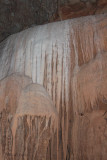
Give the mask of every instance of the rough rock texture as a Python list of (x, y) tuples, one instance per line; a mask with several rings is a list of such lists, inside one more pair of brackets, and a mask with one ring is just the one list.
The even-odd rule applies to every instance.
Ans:
[[(1, 97), (0, 99), (0, 110), (5, 116), (3, 108), (7, 108), (3, 105), (9, 103), (12, 109), (9, 113), (13, 112), (14, 108), (17, 108), (11, 127), (8, 123), (7, 116), (3, 117), (7, 118), (1, 118), (2, 130), (4, 137), (0, 143), (2, 142), (3, 148), (0, 149), (1, 154), (10, 156), (5, 153), (18, 153), (18, 155), (22, 156), (22, 160), (24, 160), (24, 156), (28, 156), (28, 160), (43, 159), (39, 156), (45, 156), (46, 160), (106, 160), (107, 154), (107, 62), (107, 14), (103, 14), (101, 15), (91, 16), (79, 18), (53, 23), (31, 28), (17, 34), (11, 36), (0, 44), (0, 83), (8, 84), (5, 78), (14, 73), (29, 77), (32, 80), (33, 84), (29, 86), (30, 81), (26, 80), (26, 86), (20, 81), (19, 86), (22, 85), (21, 90), (13, 83), (15, 89), (17, 94), (14, 99), (19, 100), (18, 107), (13, 107), (14, 101), (8, 101), (8, 98), (5, 98), (5, 104)], [(46, 117), (51, 114), (56, 116), (51, 116), (51, 125), (45, 125), (49, 130), (45, 132), (46, 146), (39, 151), (35, 149), (37, 144), (44, 146), (42, 138), (40, 138), (40, 142), (38, 144), (35, 138), (36, 132), (34, 126), (37, 126), (36, 121), (33, 126), (33, 120), (35, 113), (38, 118), (38, 111), (40, 115), (45, 112)], [(57, 120), (57, 115), (53, 107), (52, 102), (55, 106), (58, 113), (58, 125), (57, 132), (55, 132), (56, 125), (55, 121)], [(43, 89), (37, 92), (38, 86), (34, 87), (35, 83), (41, 85), (46, 89), (45, 94)], [(42, 106), (42, 102), (45, 102), (45, 106), (50, 106), (51, 110), (47, 107), (48, 110), (43, 111)], [(32, 121), (28, 120), (28, 116), (23, 116), (29, 113), (33, 114)], [(28, 134), (27, 127), (30, 127), (29, 131), (32, 136), (29, 141), (27, 138)], [(4, 86), (0, 95), (3, 98), (6, 92)], [(39, 96), (40, 102), (36, 101), (36, 93), (41, 93)], [(46, 99), (46, 103), (45, 101), (46, 90), (51, 97)], [(12, 97), (13, 92), (9, 88), (9, 97)], [(24, 114), (17, 119), (16, 118), (19, 114)], [(15, 139), (12, 146), (11, 138)], [(27, 148), (28, 143), (34, 144)], [(44, 94), (44, 99), (41, 98), (41, 94)], [(8, 124), (10, 130), (6, 131)], [(14, 133), (12, 138), (10, 132)], [(19, 135), (22, 135), (20, 142)], [(40, 106), (39, 110), (35, 108), (39, 108), (35, 106)], [(9, 142), (7, 139), (8, 135), (9, 135)], [(51, 132), (53, 127), (54, 132)], [(13, 126), (19, 127), (17, 129)], [(50, 136), (46, 137), (48, 133)], [(52, 99), (50, 104), (50, 98)], [(2, 136), (1, 132), (0, 136)]]
[(93, 1), (84, 0), (82, 1), (82, 0), (77, 3), (67, 3), (59, 7), (59, 9), (57, 13), (55, 14), (54, 15), (51, 20), (51, 22), (54, 21), (64, 20), (68, 19), (75, 18), (83, 16), (98, 14), (103, 13), (107, 13), (107, 0), (103, 0)]
[(18, 32), (31, 26), (35, 24), (42, 24), (48, 22), (50, 18), (57, 10), (57, 0), (21, 0), (0, 0), (0, 41), (1, 41), (6, 38), (6, 37), (10, 35)]

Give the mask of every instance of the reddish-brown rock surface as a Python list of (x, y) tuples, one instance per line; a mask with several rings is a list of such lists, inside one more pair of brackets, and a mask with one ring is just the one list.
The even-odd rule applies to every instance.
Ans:
[(54, 15), (51, 19), (50, 21), (56, 21), (69, 19), (74, 18), (85, 16), (99, 14), (103, 13), (107, 13), (107, 0), (98, 0), (96, 3), (96, 1), (93, 3), (89, 1), (85, 0), (87, 1), (83, 1), (81, 0), (80, 2), (72, 4), (73, 3), (67, 3), (59, 7), (59, 9), (57, 13), (55, 14)]
[(42, 26), (34, 27), (14, 35), (10, 37), (0, 44), (0, 122), (0, 160), (50, 160), (107, 160), (107, 62), (107, 14), (103, 14), (101, 15), (91, 16), (53, 23), (47, 24)]

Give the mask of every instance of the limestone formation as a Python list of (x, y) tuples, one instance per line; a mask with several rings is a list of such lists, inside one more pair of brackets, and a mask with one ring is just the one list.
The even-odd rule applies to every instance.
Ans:
[(0, 44), (0, 122), (0, 154), (2, 158), (0, 160), (70, 160), (107, 160), (107, 62), (107, 14), (102, 14), (100, 15), (84, 17), (33, 27), (19, 33), (11, 36)]
[(17, 160), (32, 159), (45, 160), (47, 156), (48, 147), (50, 139), (54, 138), (55, 133), (57, 126), (57, 120), (58, 116), (55, 108), (49, 96), (46, 91), (41, 85), (34, 84), (33, 85), (31, 79), (29, 77), (23, 76), (16, 74), (11, 74), (13, 75), (7, 77), (0, 81), (0, 160)]

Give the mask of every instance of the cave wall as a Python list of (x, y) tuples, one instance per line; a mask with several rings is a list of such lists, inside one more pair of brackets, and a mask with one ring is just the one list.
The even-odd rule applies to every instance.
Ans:
[(56, 12), (57, 8), (57, 0), (48, 0), (44, 1), (38, 0), (37, 1), (33, 0), (0, 0), (0, 41), (4, 40), (6, 37), (10, 35), (18, 32), (27, 28), (28, 28), (33, 25), (42, 24), (48, 22), (51, 16)]
[(38, 25), (48, 23), (54, 21), (58, 21), (62, 20), (67, 19), (89, 15), (101, 13), (105, 13), (107, 10), (107, 1), (105, 0), (44, 0), (46, 1), (40, 0), (36, 0), (38, 1), (32, 0), (0, 0), (0, 42), (2, 41), (10, 35), (18, 32), (25, 29), (30, 27), (34, 25)]
[(60, 6), (58, 12), (55, 14), (54, 15), (50, 20), (51, 22), (53, 21), (57, 21), (69, 19), (74, 18), (85, 16), (99, 14), (103, 13), (107, 13), (107, 1), (105, 0), (92, 1), (88, 0), (82, 0), (80, 1), (76, 2), (78, 3), (66, 3)]
[[(0, 44), (0, 82), (2, 90), (0, 92), (0, 96), (5, 98), (0, 98), (0, 110), (1, 114), (0, 121), (0, 127), (2, 127), (0, 135), (0, 153), (4, 160), (13, 158), (13, 160), (20, 159), (24, 160), (24, 157), (29, 160), (33, 160), (36, 158), (50, 160), (92, 160), (90, 159), (99, 160), (106, 160), (107, 154), (107, 62), (107, 14), (102, 14), (100, 15), (84, 17), (58, 22), (33, 27), (11, 36)], [(26, 88), (29, 83), (38, 84), (45, 88), (45, 93), (44, 92), (44, 88), (40, 93), (44, 93), (43, 95), (48, 94), (48, 102), (44, 100), (44, 101), (39, 97), (40, 102), (42, 102), (42, 108), (45, 104), (45, 114), (42, 115), (42, 109), (37, 115), (37, 111), (31, 110), (31, 105), (37, 110), (39, 103), (36, 104), (37, 96), (35, 93), (36, 87)], [(36, 148), (37, 141), (35, 139), (35, 133), (37, 133), (37, 128), (45, 128), (43, 135), (44, 139), (38, 143), (41, 146), (46, 146), (34, 152), (33, 148), (26, 147), (29, 143)], [(58, 120), (51, 124), (48, 118), (47, 124), (45, 119), (49, 113), (49, 109), (46, 110), (47, 107), (51, 109), (54, 105), (58, 113), (58, 119), (51, 116), (52, 121)], [(8, 83), (7, 78), (12, 76), (14, 74), (19, 74), (22, 79), (24, 75), (25, 79), (21, 80), (18, 78), (13, 78)], [(17, 102), (18, 104), (18, 109), (21, 109), (19, 116), (16, 116), (16, 122), (13, 117), (18, 113), (13, 111), (15, 105), (17, 109)], [(24, 135), (21, 140), (23, 145), (22, 150), (20, 150), (20, 135)], [(16, 126), (18, 125), (17, 132), (13, 132), (12, 126)], [(30, 136), (32, 136), (25, 146), (25, 138)], [(27, 109), (30, 111), (31, 121), (27, 120), (29, 116)], [(15, 136), (16, 137), (15, 142), (16, 146), (11, 143)], [(14, 94), (14, 89), (16, 93), (16, 98), (11, 98)], [(55, 133), (50, 131), (55, 127)], [(52, 108), (51, 115), (53, 115), (54, 111)], [(12, 156), (8, 158), (7, 153)], [(27, 99), (33, 95), (33, 98)], [(9, 109), (7, 114), (6, 109)], [(39, 122), (41, 125), (37, 126)], [(27, 131), (29, 127), (29, 134)], [(26, 80), (27, 76), (29, 80)], [(17, 90), (17, 85), (19, 89)], [(57, 118), (57, 114), (55, 114)]]

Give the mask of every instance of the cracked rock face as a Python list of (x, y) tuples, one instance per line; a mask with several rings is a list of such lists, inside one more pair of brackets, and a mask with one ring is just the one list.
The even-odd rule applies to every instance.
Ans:
[(3, 160), (19, 160), (19, 156), (21, 160), (39, 160), (43, 159), (50, 160), (106, 160), (107, 156), (107, 62), (107, 14), (100, 14), (102, 15), (91, 16), (42, 25), (42, 26), (33, 27), (12, 36), (11, 36), (0, 44), (0, 128), (0, 154)]

